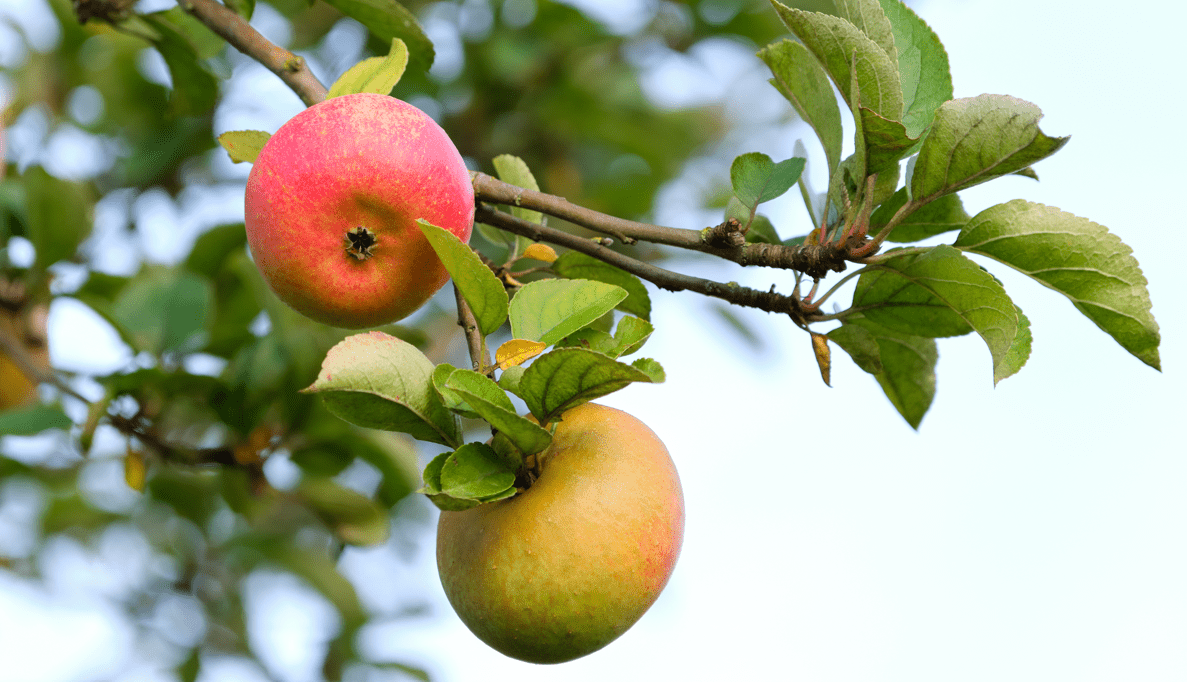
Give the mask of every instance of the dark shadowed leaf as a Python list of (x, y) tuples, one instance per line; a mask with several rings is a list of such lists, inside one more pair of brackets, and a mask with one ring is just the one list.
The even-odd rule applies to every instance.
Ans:
[(1050, 138), (1037, 127), (1043, 113), (1033, 104), (1011, 96), (983, 94), (976, 97), (951, 100), (938, 107), (932, 127), (922, 144), (910, 183), (911, 198), (915, 201), (927, 201), (1022, 169), (1058, 151), (1070, 138)]
[(996, 375), (1018, 331), (1017, 310), (1001, 285), (987, 272), (952, 247), (939, 246), (922, 253), (910, 253), (887, 261), (865, 272), (859, 280), (854, 293), (854, 306), (865, 308), (864, 315), (869, 320), (902, 333), (928, 337), (941, 337), (961, 335), (975, 330), (985, 341), (991, 353)]

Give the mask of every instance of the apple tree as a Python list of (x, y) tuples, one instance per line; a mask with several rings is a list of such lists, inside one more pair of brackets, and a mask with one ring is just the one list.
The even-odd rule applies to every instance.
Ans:
[[(1060, 208), (1014, 199), (969, 216), (959, 192), (1010, 174), (1038, 179), (1037, 165), (1069, 140), (1043, 131), (1039, 106), (1004, 94), (954, 99), (947, 54), (936, 33), (900, 0), (749, 1), (717, 15), (671, 0), (629, 42), (568, 5), (546, 2), (463, 3), (380, 0), (182, 0), (172, 7), (118, 0), (47, 0), (58, 35), (53, 49), (37, 50), (23, 37), (25, 54), (5, 76), (8, 155), (0, 188), (0, 471), (5, 491), (30, 491), (42, 506), (31, 541), (0, 558), (7, 570), (35, 576), (38, 552), (56, 537), (91, 545), (115, 528), (135, 530), (169, 566), (136, 588), (136, 609), (182, 593), (209, 623), (200, 637), (174, 641), (167, 661), (185, 681), (195, 679), (207, 653), (252, 657), (238, 585), (252, 571), (268, 566), (299, 576), (335, 605), (342, 625), (324, 652), (324, 676), (338, 680), (348, 668), (387, 668), (426, 677), (407, 663), (366, 660), (354, 638), (373, 616), (337, 563), (344, 548), (385, 543), (414, 512), (406, 501), (421, 493), (452, 515), (487, 509), (530, 493), (564, 413), (631, 384), (664, 382), (663, 358), (639, 355), (654, 333), (650, 312), (676, 295), (713, 298), (727, 320), (736, 306), (777, 314), (828, 384), (833, 361), (853, 362), (875, 379), (864, 390), (880, 389), (904, 421), (918, 429), (935, 396), (938, 339), (974, 334), (986, 344), (995, 384), (1022, 370), (1031, 353), (1030, 321), (993, 272), (1009, 267), (1054, 290), (1140, 361), (1158, 370), (1159, 335), (1144, 277), (1130, 248), (1105, 227)], [(328, 101), (391, 96), (429, 109), (468, 166), (474, 230), (445, 229), (429, 220), (435, 182), (409, 206), (382, 181), (322, 164), (321, 149), (390, 139), (371, 133), (327, 146), (299, 136), (268, 157), (276, 127), (226, 124), (251, 119), (253, 95), (235, 84), (263, 69), (313, 112)], [(738, 148), (726, 173), (704, 180), (713, 223), (669, 226), (648, 223), (661, 188), (685, 171), (699, 149), (724, 139), (729, 125), (712, 107), (660, 108), (642, 96), (631, 50), (651, 40), (677, 52), (723, 35), (751, 43), (788, 109), (815, 133), (790, 159)], [(270, 275), (253, 232), (253, 214), (325, 224), (345, 208), (317, 212), (325, 196), (399, 215), (399, 231), (338, 225), (325, 250), (346, 263), (383, 263), (384, 247), (421, 245), (424, 254), (398, 268), (443, 267), (451, 284), (420, 284), (415, 313), (358, 332), (314, 322), (286, 305), (293, 281), (335, 296), (351, 287), (320, 266)], [(137, 245), (131, 207), (150, 201), (191, 210), (219, 193), (252, 194), (241, 168), (257, 162), (250, 179), (302, 169), (237, 223), (204, 224), (184, 251), (163, 259)], [(48, 354), (47, 310), (80, 307), (112, 329), (128, 355), (116, 368), (61, 367)], [(792, 286), (756, 289), (709, 277), (709, 260), (792, 272)], [(763, 205), (790, 192), (802, 196), (809, 222), (786, 225), (766, 217)], [(81, 164), (54, 158), (55, 142), (73, 139), (86, 150)], [(300, 231), (284, 233), (278, 251), (322, 248)], [(120, 491), (95, 492), (96, 472), (118, 470)], [(453, 24), (459, 44), (433, 43), (431, 26)], [(808, 158), (826, 170), (828, 184), (817, 192), (808, 181)], [(283, 459), (300, 471), (282, 483), (269, 466)], [(259, 18), (291, 29), (265, 38)]]

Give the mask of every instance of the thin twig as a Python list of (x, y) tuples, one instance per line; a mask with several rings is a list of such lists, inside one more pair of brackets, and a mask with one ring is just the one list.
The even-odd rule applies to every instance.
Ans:
[(760, 266), (795, 270), (819, 278), (830, 272), (843, 272), (847, 259), (844, 244), (806, 244), (795, 246), (759, 243), (731, 245), (721, 238), (732, 230), (728, 225), (700, 230), (666, 227), (622, 219), (573, 204), (564, 198), (514, 186), (482, 173), (471, 173), (477, 201), (528, 208), (615, 238), (628, 245), (641, 241), (678, 247), (713, 255), (746, 266)]
[(746, 307), (751, 307), (770, 312), (787, 314), (798, 322), (806, 322), (811, 316), (805, 314), (797, 300), (792, 297), (775, 293), (773, 289), (765, 292), (731, 283), (727, 284), (677, 273), (627, 256), (588, 239), (552, 228), (539, 225), (496, 210), (492, 207), (480, 204), (476, 212), (476, 221), (538, 241), (553, 243), (585, 254), (620, 268), (669, 291), (691, 291)]
[(259, 62), (274, 73), (294, 91), (308, 107), (325, 99), (327, 90), (313, 74), (303, 58), (267, 40), (243, 18), (215, 0), (177, 0), (180, 6), (241, 52)]
[(485, 345), (485, 340), (480, 330), (474, 314), (455, 282), (454, 287), (455, 299), (457, 303), (458, 315), (458, 325), (463, 329), (467, 344), (468, 351), (472, 362), (473, 370), (485, 373), (490, 365), (489, 355)]

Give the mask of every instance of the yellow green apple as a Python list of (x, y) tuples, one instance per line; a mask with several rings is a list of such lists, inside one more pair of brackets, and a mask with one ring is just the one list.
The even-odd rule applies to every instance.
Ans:
[(539, 476), (530, 487), (513, 497), (462, 511), (445, 511), (440, 514), (437, 541), (438, 568), (446, 595), (463, 622), (484, 642), (507, 656), (535, 663), (558, 663), (581, 657), (606, 646), (633, 625), (656, 600), (671, 575), (681, 547), (684, 525), (683, 495), (676, 469), (663, 443), (646, 425), (623, 411), (590, 403), (563, 413), (548, 449), (538, 455)]

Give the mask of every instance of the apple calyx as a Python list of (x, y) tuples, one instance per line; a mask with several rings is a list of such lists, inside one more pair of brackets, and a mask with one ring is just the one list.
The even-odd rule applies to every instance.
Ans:
[(374, 232), (363, 226), (352, 227), (344, 236), (345, 248), (346, 253), (358, 260), (365, 260), (370, 258), (374, 255), (373, 250), (378, 243), (378, 237)]

